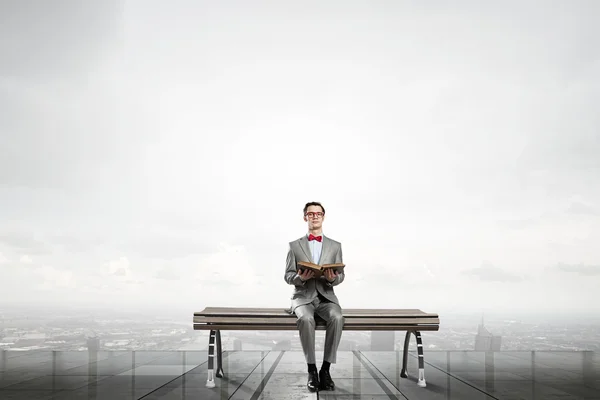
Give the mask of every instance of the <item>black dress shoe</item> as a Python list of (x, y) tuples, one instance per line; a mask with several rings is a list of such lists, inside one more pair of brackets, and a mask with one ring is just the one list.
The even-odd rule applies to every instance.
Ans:
[(335, 385), (332, 379), (328, 370), (322, 370), (319, 372), (319, 376), (320, 386), (319, 385), (320, 390), (333, 390), (335, 389)]
[(309, 390), (309, 391), (314, 392), (319, 390), (319, 380), (318, 376), (317, 371), (312, 371), (314, 372), (309, 372), (307, 386)]

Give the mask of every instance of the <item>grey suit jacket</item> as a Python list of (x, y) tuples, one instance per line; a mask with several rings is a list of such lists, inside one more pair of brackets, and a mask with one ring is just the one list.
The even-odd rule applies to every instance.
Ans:
[[(303, 282), (300, 278), (297, 272), (297, 262), (302, 261), (313, 262), (312, 256), (309, 245), (308, 239), (306, 235), (298, 239), (289, 243), (289, 250), (287, 255), (285, 275), (284, 278), (287, 283), (294, 286), (294, 290), (291, 298), (291, 308), (289, 311), (294, 312), (295, 308), (302, 305), (311, 303), (320, 293), (329, 300), (339, 305), (339, 301), (334, 292), (334, 286), (338, 285), (343, 282), (345, 275), (343, 271), (338, 274), (333, 282), (329, 283), (324, 276), (318, 278), (313, 278)], [(322, 235), (322, 250), (319, 265), (334, 263), (343, 263), (341, 243)]]

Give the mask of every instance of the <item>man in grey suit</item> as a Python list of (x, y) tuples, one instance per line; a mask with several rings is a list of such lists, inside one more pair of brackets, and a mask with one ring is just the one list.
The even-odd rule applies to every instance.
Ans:
[[(302, 272), (298, 272), (297, 261), (306, 261), (321, 265), (326, 264), (343, 262), (341, 243), (322, 235), (322, 226), (325, 216), (324, 206), (317, 202), (308, 202), (303, 209), (304, 221), (308, 223), (308, 234), (290, 243), (286, 262), (285, 281), (294, 287), (292, 298), (291, 311), (296, 314), (300, 338), (306, 361), (308, 365), (308, 381), (307, 386), (310, 391), (323, 390), (333, 390), (335, 386), (329, 371), (330, 364), (336, 362), (336, 356), (342, 333), (344, 319), (340, 305), (333, 288), (343, 282), (345, 275), (343, 271), (337, 274), (330, 270), (318, 279), (314, 278), (314, 272), (306, 269)], [(317, 375), (315, 352), (315, 313), (326, 321), (326, 332), (323, 362), (321, 369)]]

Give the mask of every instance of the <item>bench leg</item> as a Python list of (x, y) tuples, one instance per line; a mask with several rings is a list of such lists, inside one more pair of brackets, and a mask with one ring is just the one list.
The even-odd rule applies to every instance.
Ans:
[(403, 352), (403, 364), (402, 369), (400, 375), (404, 378), (408, 377), (407, 371), (408, 351), (411, 333), (415, 335), (417, 343), (418, 363), (419, 372), (418, 375), (418, 380), (417, 384), (421, 387), (426, 387), (426, 383), (424, 375), (424, 364), (423, 347), (422, 343), (421, 334), (419, 331), (407, 331), (406, 333)]
[(211, 330), (209, 334), (208, 358), (208, 378), (206, 383), (206, 387), (211, 388), (215, 388), (214, 373), (214, 361), (216, 330)]
[(408, 350), (411, 332), (412, 331), (407, 331), (405, 337), (404, 345), (403, 350), (403, 360), (402, 369), (400, 375), (403, 378), (407, 378), (408, 376), (407, 372), (407, 368)]
[[(209, 335), (208, 358), (208, 377), (206, 387), (210, 388), (214, 388), (215, 384), (214, 377), (223, 378), (222, 359), (222, 348), (220, 330), (211, 330)], [(215, 357), (215, 349), (216, 351), (216, 374), (215, 371), (214, 365)]]
[(418, 363), (419, 372), (418, 379), (418, 386), (422, 387), (426, 387), (426, 383), (424, 375), (424, 360), (423, 347), (421, 335), (420, 331), (414, 331), (417, 343)]
[(220, 330), (217, 330), (216, 332), (217, 362), (216, 377), (221, 378), (223, 377), (222, 358), (222, 347)]

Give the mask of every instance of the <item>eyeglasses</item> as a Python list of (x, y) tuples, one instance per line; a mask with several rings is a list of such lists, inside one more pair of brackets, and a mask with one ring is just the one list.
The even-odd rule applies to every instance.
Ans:
[(305, 214), (310, 218), (316, 217), (321, 218), (324, 214), (321, 212), (309, 212)]

